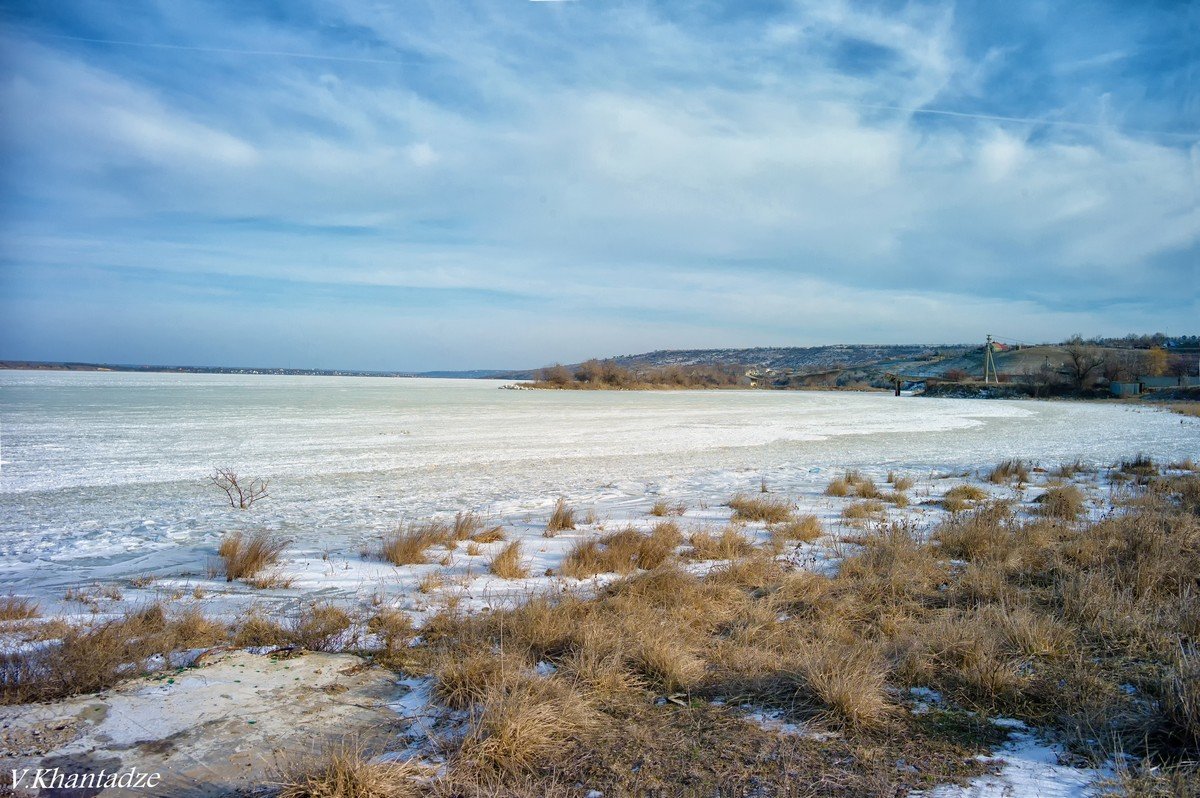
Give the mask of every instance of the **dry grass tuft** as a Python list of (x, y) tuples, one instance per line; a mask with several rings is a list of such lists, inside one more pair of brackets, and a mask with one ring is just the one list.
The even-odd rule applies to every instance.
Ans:
[(801, 652), (789, 675), (799, 701), (816, 703), (835, 724), (864, 729), (882, 727), (896, 711), (886, 692), (888, 670), (878, 652), (865, 644), (849, 645), (828, 641), (813, 641)]
[(838, 477), (831, 481), (825, 490), (825, 495), (840, 497), (844, 497), (849, 495), (853, 486), (842, 477)]
[(24, 597), (19, 597), (11, 596), (0, 597), (0, 621), (7, 621), (28, 620), (39, 616), (39, 605), (31, 599)]
[(284, 769), (278, 783), (278, 791), (271, 793), (279, 798), (414, 798), (424, 793), (416, 778), (424, 774), (422, 768), (408, 761), (372, 761), (356, 748), (344, 745), (319, 755), (298, 758)]
[(729, 500), (728, 504), (733, 510), (733, 520), (756, 521), (771, 523), (781, 523), (790, 519), (792, 512), (792, 504), (785, 499), (776, 499), (764, 497), (750, 497), (743, 495), (738, 495)]
[(482, 544), (504, 541), (505, 537), (502, 525), (498, 525), (487, 529), (477, 532), (471, 536), (471, 541)]
[(911, 478), (905, 475), (900, 475), (893, 472), (888, 472), (887, 482), (892, 485), (895, 491), (900, 492), (904, 492), (914, 487), (915, 481)]
[(851, 521), (859, 521), (873, 519), (880, 519), (886, 515), (886, 505), (882, 502), (871, 498), (853, 503), (842, 509), (842, 518)]
[(396, 531), (385, 537), (379, 551), (380, 558), (395, 565), (425, 564), (429, 562), (425, 552), (429, 548), (453, 539), (452, 531), (447, 525), (436, 522), (429, 522), (419, 525), (411, 525), (406, 529)]
[(809, 543), (820, 537), (825, 532), (818, 518), (814, 515), (807, 514), (796, 517), (784, 523), (771, 526), (769, 530), (771, 537), (772, 544), (776, 551), (781, 551), (789, 542), (800, 542)]
[(861, 498), (871, 499), (878, 498), (882, 495), (872, 479), (868, 477), (863, 477), (855, 483), (854, 489), (855, 495)]
[(458, 759), (482, 771), (509, 774), (528, 773), (562, 755), (568, 743), (581, 737), (595, 728), (599, 720), (596, 711), (586, 697), (560, 681), (519, 674), (491, 686), (477, 704), (468, 733), (461, 745)]
[(659, 499), (654, 502), (649, 511), (649, 514), (656, 517), (681, 516), (686, 512), (686, 505), (682, 503), (670, 503), (663, 499)]
[(560, 497), (557, 501), (554, 509), (546, 526), (545, 535), (549, 537), (553, 536), (561, 531), (575, 529), (576, 525), (574, 513), (574, 509), (568, 506), (565, 499)]
[(602, 573), (628, 574), (638, 569), (648, 570), (660, 567), (673, 555), (676, 548), (682, 541), (682, 535), (674, 522), (661, 522), (647, 535), (630, 528), (611, 534), (597, 540), (579, 541), (570, 550), (560, 569), (562, 575), (578, 579), (584, 579)]
[(483, 528), (484, 522), (478, 515), (473, 512), (460, 512), (456, 513), (452, 528), (451, 536), (453, 540), (460, 541), (470, 539)]
[(310, 651), (336, 651), (345, 647), (347, 632), (352, 625), (352, 619), (346, 611), (331, 603), (325, 602), (312, 602), (301, 607), (299, 611), (286, 628), (288, 642)]
[(498, 577), (505, 579), (523, 579), (529, 575), (528, 569), (522, 561), (522, 547), (520, 541), (512, 541), (487, 561), (489, 570)]
[(164, 658), (173, 651), (217, 645), (225, 640), (226, 630), (222, 625), (200, 618), (196, 613), (186, 613), (173, 619), (156, 603), (88, 627), (60, 624), (54, 631), (61, 636), (51, 644), (31, 651), (0, 656), (0, 703), (9, 704), (51, 700), (106, 689), (123, 680), (147, 673), (156, 667), (154, 657), (159, 654)]
[(748, 539), (733, 526), (725, 528), (719, 536), (714, 536), (706, 532), (697, 532), (692, 534), (689, 539), (692, 549), (692, 558), (698, 560), (716, 560), (733, 559), (751, 554), (754, 550), (753, 546)]
[(1030, 477), (1029, 466), (1021, 459), (1008, 459), (998, 464), (988, 475), (989, 482), (996, 484), (1003, 484), (1015, 481), (1018, 484), (1028, 483)]
[(1039, 497), (1040, 506), (1039, 510), (1040, 514), (1048, 518), (1067, 520), (1076, 520), (1086, 508), (1086, 498), (1083, 492), (1073, 484), (1050, 488), (1043, 496)]
[(275, 538), (265, 531), (258, 531), (248, 536), (240, 532), (235, 532), (225, 537), (221, 542), (217, 552), (222, 564), (222, 569), (228, 581), (258, 577), (263, 571), (277, 564), (282, 553), (289, 545), (288, 541)]

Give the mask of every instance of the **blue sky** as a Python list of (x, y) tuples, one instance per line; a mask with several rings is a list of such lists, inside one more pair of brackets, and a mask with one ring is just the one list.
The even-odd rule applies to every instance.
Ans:
[(396, 2), (357, 0), (56, 2), (0, 4), (0, 358), (394, 369), (517, 367), (662, 348), (982, 340), (985, 333), (1027, 341), (1138, 331), (1194, 333), (1200, 313), (1200, 8), (1193, 3), (861, 3), (776, 0)]

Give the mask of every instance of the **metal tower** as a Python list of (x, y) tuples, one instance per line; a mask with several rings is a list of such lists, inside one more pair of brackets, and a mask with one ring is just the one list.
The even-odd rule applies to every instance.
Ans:
[(998, 382), (998, 378), (993, 355), (994, 346), (992, 337), (989, 333), (986, 338), (984, 365), (984, 380), (985, 384), (992, 382)]

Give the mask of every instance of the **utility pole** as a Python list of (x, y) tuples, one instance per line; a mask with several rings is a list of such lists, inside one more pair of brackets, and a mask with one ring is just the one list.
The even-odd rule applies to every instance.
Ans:
[(985, 384), (994, 381), (998, 383), (998, 377), (996, 371), (993, 355), (993, 340), (990, 334), (986, 336), (984, 367), (984, 380)]

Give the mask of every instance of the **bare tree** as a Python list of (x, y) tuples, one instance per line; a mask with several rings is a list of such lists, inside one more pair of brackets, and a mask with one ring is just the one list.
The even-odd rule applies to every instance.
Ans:
[(1076, 335), (1065, 343), (1065, 350), (1067, 355), (1066, 372), (1076, 390), (1082, 390), (1091, 384), (1092, 376), (1103, 364), (1103, 359), (1098, 348), (1084, 342), (1080, 336)]
[(209, 477), (210, 481), (225, 493), (231, 507), (237, 509), (248, 509), (257, 501), (268, 497), (268, 482), (260, 479), (249, 479), (244, 485), (240, 483), (238, 475), (232, 469), (216, 467)]

